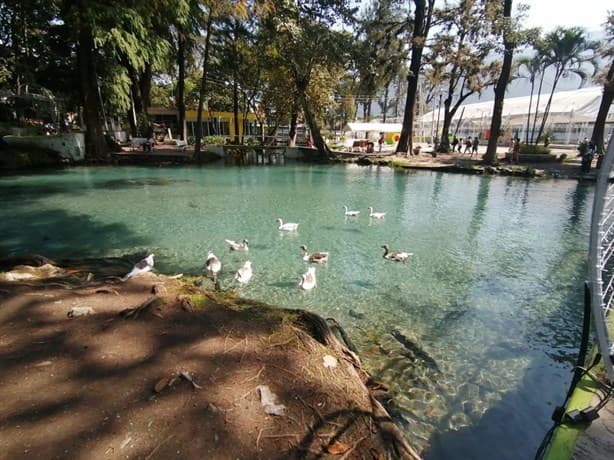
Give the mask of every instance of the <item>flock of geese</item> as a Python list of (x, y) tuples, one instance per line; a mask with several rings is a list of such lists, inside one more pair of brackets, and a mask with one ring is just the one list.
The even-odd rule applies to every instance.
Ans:
[[(131, 271), (121, 279), (125, 281), (139, 274), (151, 271), (154, 265), (154, 254), (150, 254), (134, 266)], [(217, 287), (217, 277), (222, 267), (221, 261), (213, 252), (209, 251), (205, 263), (205, 270), (213, 279)], [(303, 252), (303, 260), (310, 263), (319, 264), (327, 263), (329, 258), (329, 252), (309, 252), (304, 244), (299, 247)], [(298, 286), (306, 291), (317, 287), (316, 270), (312, 265), (300, 278)], [(388, 244), (382, 244), (383, 259), (404, 263), (414, 254), (408, 252), (390, 251)], [(253, 276), (251, 261), (247, 260), (235, 273), (234, 280), (241, 285), (247, 284)], [(249, 243), (247, 239), (237, 241), (226, 239), (225, 242), (231, 251), (249, 251)], [(278, 225), (278, 230), (284, 232), (297, 232), (300, 223), (284, 223), (280, 217), (276, 221)], [(374, 212), (373, 207), (369, 207), (369, 218), (384, 219), (386, 212)], [(343, 206), (345, 217), (358, 217), (361, 212), (357, 210), (349, 210), (347, 206)]]

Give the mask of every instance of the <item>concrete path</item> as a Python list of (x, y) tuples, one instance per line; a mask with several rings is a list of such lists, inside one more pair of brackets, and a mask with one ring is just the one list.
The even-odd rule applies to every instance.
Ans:
[(575, 460), (609, 460), (614, 458), (614, 400), (610, 400), (608, 404), (599, 412), (600, 417), (591, 423), (591, 424), (583, 433), (579, 435), (575, 450), (572, 458)]

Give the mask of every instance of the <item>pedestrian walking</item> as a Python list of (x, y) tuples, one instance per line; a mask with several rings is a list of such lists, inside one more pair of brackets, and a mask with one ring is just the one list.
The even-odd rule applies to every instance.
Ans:
[(452, 149), (452, 153), (456, 151), (456, 146), (458, 145), (459, 141), (457, 137), (455, 135), (451, 143)]
[(470, 157), (474, 157), (473, 156), (475, 153), (477, 157), (478, 151), (479, 141), (479, 137), (477, 136), (473, 138), (471, 154)]
[(472, 144), (472, 138), (470, 135), (465, 141), (465, 148), (463, 152), (463, 154), (471, 152)]

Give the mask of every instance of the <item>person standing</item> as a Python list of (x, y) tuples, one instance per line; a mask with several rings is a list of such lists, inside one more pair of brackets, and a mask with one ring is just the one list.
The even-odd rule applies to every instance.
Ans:
[(379, 152), (383, 151), (382, 150), (382, 148), (384, 141), (384, 133), (382, 132), (380, 132), (380, 135), (378, 140), (378, 144)]
[(581, 145), (580, 154), (582, 157), (581, 166), (581, 170), (584, 174), (590, 172), (592, 161), (596, 151), (596, 147), (594, 143), (585, 138)]
[(517, 136), (513, 141), (512, 152), (512, 156), (511, 160), (513, 164), (519, 164), (520, 141), (520, 140)]
[(149, 123), (145, 135), (146, 140), (143, 145), (143, 148), (144, 152), (151, 152), (153, 147), (154, 139), (153, 140), (154, 135), (154, 131), (152, 123)]

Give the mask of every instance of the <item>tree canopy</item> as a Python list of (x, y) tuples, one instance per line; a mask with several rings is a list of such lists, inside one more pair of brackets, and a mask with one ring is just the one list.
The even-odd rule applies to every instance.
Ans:
[[(410, 152), (416, 109), (440, 91), (443, 96), (443, 126), (439, 135), (443, 149), (447, 149), (452, 117), (466, 98), (500, 82), (501, 57), (510, 52), (503, 45), (502, 2), (469, 0), (438, 2), (431, 0), (373, 0), (363, 5), (349, 0), (319, 0), (307, 2), (289, 2), (285, 0), (110, 0), (11, 0), (0, 3), (0, 95), (6, 98), (29, 94), (50, 95), (62, 104), (62, 110), (82, 114), (88, 157), (104, 157), (107, 151), (104, 137), (108, 118), (137, 136), (146, 127), (148, 108), (155, 106), (177, 109), (180, 127), (184, 125), (186, 109), (197, 109), (200, 123), (204, 108), (233, 112), (235, 125), (241, 113), (254, 112), (262, 129), (261, 142), (266, 140), (265, 130), (288, 124), (293, 129), (301, 122), (308, 124), (315, 146), (324, 154), (330, 154), (322, 132), (339, 128), (358, 117), (404, 120), (398, 152)], [(541, 85), (545, 68), (554, 69), (553, 93), (560, 79), (576, 75), (583, 81), (596, 71), (598, 54), (607, 65), (611, 60), (611, 47), (599, 47), (579, 28), (559, 28), (535, 41), (534, 56), (520, 63), (535, 90)], [(23, 106), (0, 111), (3, 122), (25, 122), (28, 117)], [(547, 114), (540, 121), (533, 119), (537, 138), (545, 131)], [(516, 45), (524, 42), (508, 30), (507, 41)], [(600, 79), (608, 89), (609, 74), (602, 71)], [(198, 132), (196, 142), (200, 149), (202, 133)]]

